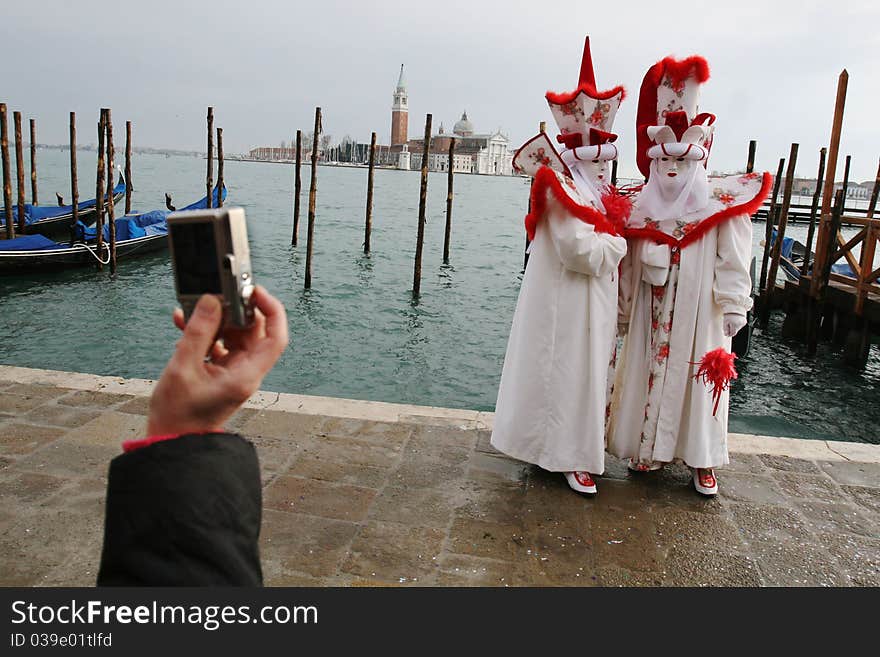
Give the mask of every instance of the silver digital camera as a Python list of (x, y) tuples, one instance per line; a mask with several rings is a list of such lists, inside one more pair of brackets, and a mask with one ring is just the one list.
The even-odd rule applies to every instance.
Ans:
[(225, 208), (174, 212), (168, 216), (168, 237), (177, 296), (187, 322), (201, 294), (215, 294), (223, 304), (223, 328), (249, 328), (255, 319), (251, 296), (254, 289), (244, 208)]

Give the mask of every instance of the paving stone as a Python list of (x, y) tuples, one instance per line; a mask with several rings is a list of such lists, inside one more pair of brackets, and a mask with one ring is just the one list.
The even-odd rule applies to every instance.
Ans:
[(45, 427), (36, 425), (15, 422), (0, 425), (0, 453), (8, 455), (21, 455), (28, 454), (42, 446), (58, 439), (65, 433), (64, 429), (58, 428)]
[(477, 438), (477, 442), (475, 448), (478, 452), (482, 452), (495, 455), (500, 455), (503, 453), (493, 447), (490, 442), (492, 432), (484, 430), (476, 430)]
[(49, 475), (25, 472), (7, 471), (0, 478), (0, 505), (8, 507), (28, 506), (32, 510), (45, 505), (54, 493), (61, 489), (66, 482), (64, 478)]
[(742, 555), (715, 550), (691, 550), (679, 548), (672, 548), (666, 560), (664, 584), (676, 586), (759, 586), (762, 582), (758, 567), (753, 559)]
[(4, 390), (4, 395), (13, 394), (23, 396), (32, 399), (37, 399), (43, 402), (58, 398), (72, 391), (66, 388), (42, 384), (27, 384), (15, 382)]
[(524, 518), (524, 509), (527, 502), (524, 489), (518, 486), (502, 485), (472, 485), (459, 489), (457, 515), (485, 521), (518, 525)]
[(151, 396), (141, 396), (141, 397), (137, 397), (117, 408), (118, 412), (147, 416), (149, 412)]
[(853, 533), (876, 538), (880, 538), (880, 524), (859, 511), (856, 506), (841, 502), (830, 503), (811, 500), (797, 500), (794, 505), (807, 517), (808, 524), (818, 531), (841, 532)]
[(89, 391), (79, 390), (58, 399), (57, 403), (66, 405), (94, 407), (107, 409), (115, 405), (135, 399), (133, 395), (102, 392), (100, 391)]
[(382, 444), (405, 443), (415, 428), (409, 424), (380, 422), (342, 418), (322, 418), (319, 433), (323, 435), (347, 437), (369, 442), (377, 442)]
[(369, 521), (361, 529), (352, 543), (348, 557), (342, 567), (341, 571), (367, 579), (375, 578), (389, 582), (424, 584), (430, 584), (438, 569), (437, 562), (440, 553), (444, 535), (441, 530), (410, 526), (387, 522)]
[(595, 571), (599, 585), (609, 587), (658, 587), (664, 584), (664, 573), (660, 572), (632, 571), (613, 565), (601, 565)]
[(464, 465), (456, 465), (442, 464), (429, 457), (421, 456), (414, 458), (405, 456), (405, 460), (389, 474), (388, 485), (417, 488), (430, 488), (454, 486), (461, 483), (465, 477), (466, 469)]
[(444, 554), (438, 559), (440, 572), (437, 576), (436, 584), (443, 586), (481, 587), (497, 587), (517, 585), (523, 581), (515, 576), (516, 566), (511, 562), (480, 558), (466, 555)]
[(448, 537), (447, 548), (452, 553), (491, 558), (506, 561), (516, 561), (527, 556), (522, 529), (510, 525), (494, 523), (463, 517), (457, 517), (450, 528)]
[(293, 462), (284, 473), (296, 476), (374, 489), (379, 489), (384, 486), (391, 468), (362, 465), (347, 464), (302, 454), (294, 458)]
[(111, 459), (121, 453), (119, 449), (70, 442), (58, 441), (19, 459), (14, 465), (17, 470), (42, 473), (66, 477), (99, 479), (106, 478)]
[(475, 447), (477, 440), (477, 433), (472, 429), (464, 429), (440, 426), (415, 426), (408, 445), (413, 445), (415, 440), (420, 444), (454, 447), (469, 450)]
[(804, 518), (794, 510), (779, 506), (765, 506), (748, 503), (730, 503), (728, 507), (733, 522), (742, 537), (749, 543), (767, 539), (786, 540), (790, 538), (808, 539), (813, 535), (813, 531), (807, 526)]
[(791, 472), (797, 472), (813, 474), (818, 474), (821, 472), (816, 464), (812, 461), (802, 459), (772, 455), (760, 454), (759, 459), (769, 468), (775, 470), (779, 470)]
[(264, 491), (264, 507), (286, 512), (301, 513), (328, 518), (353, 521), (363, 520), (376, 493), (373, 489), (334, 484), (316, 480), (284, 475), (276, 478)]
[(854, 585), (875, 587), (880, 586), (880, 540), (840, 533), (823, 533), (818, 536), (818, 540), (836, 559), (840, 567), (847, 575), (849, 579)]
[(226, 423), (226, 428), (230, 431), (235, 432), (239, 432), (244, 425), (259, 414), (258, 409), (246, 408), (240, 408)]
[(56, 404), (44, 404), (37, 407), (25, 415), (23, 419), (44, 424), (68, 428), (80, 427), (96, 417), (96, 412), (91, 409), (84, 409)]
[(841, 484), (874, 487), (880, 487), (880, 464), (876, 463), (844, 462), (821, 462), (820, 467), (833, 479)]
[(723, 485), (719, 474), (719, 492), (725, 499), (762, 504), (783, 504), (787, 501), (778, 489), (779, 485), (778, 480), (768, 475), (729, 472), (724, 474)]
[(626, 459), (620, 459), (606, 454), (605, 461), (605, 470), (601, 477), (603, 479), (626, 480), (630, 479), (630, 472), (628, 468)]
[(67, 432), (65, 436), (65, 441), (73, 443), (86, 444), (111, 448), (115, 448), (121, 452), (122, 443), (127, 440), (136, 440), (146, 437), (147, 431), (147, 419), (142, 416), (121, 413), (114, 411), (105, 411), (88, 422)]
[(387, 486), (376, 496), (367, 516), (374, 520), (394, 522), (408, 525), (434, 528), (444, 530), (450, 525), (454, 511), (465, 503), (465, 493), (462, 486), (436, 489), (426, 488), (408, 488), (393, 486)]
[(657, 540), (657, 528), (654, 521), (656, 513), (647, 509), (627, 509), (611, 512), (597, 506), (591, 517), (591, 530), (588, 538), (595, 546), (597, 566), (609, 564), (634, 571), (655, 571), (661, 568), (665, 555), (666, 546)]
[(265, 571), (277, 571), (272, 585), (290, 585), (282, 577), (289, 577), (292, 571), (316, 577), (325, 577), (337, 572), (358, 529), (356, 523), (265, 509), (263, 516), (260, 544), (260, 552)]
[(768, 468), (757, 455), (753, 454), (730, 453), (729, 456), (730, 463), (718, 471), (719, 476), (726, 476), (726, 472), (732, 472), (756, 474), (763, 474), (768, 472)]
[(469, 457), (467, 476), (469, 480), (485, 483), (489, 485), (501, 483), (520, 486), (524, 485), (530, 471), (529, 464), (507, 458), (502, 455), (495, 455), (485, 452), (475, 451)]
[(718, 546), (729, 552), (738, 552), (745, 549), (741, 536), (735, 525), (726, 517), (665, 508), (662, 512), (654, 514), (654, 522), (656, 526), (656, 541), (670, 548), (677, 547), (689, 549), (708, 549), (713, 546)]
[(761, 541), (752, 545), (753, 553), (767, 584), (775, 586), (843, 586), (848, 583), (846, 577), (841, 574), (833, 557), (824, 550), (814, 545), (798, 542)]
[(288, 438), (298, 440), (308, 438), (317, 431), (317, 429), (324, 420), (324, 416), (292, 413), (268, 410), (260, 412), (244, 421), (236, 430), (248, 438), (261, 437)]
[(255, 447), (261, 468), (264, 472), (276, 474), (286, 472), (296, 456), (301, 452), (300, 443), (293, 439), (287, 438), (279, 438), (256, 435), (258, 436), (245, 436)]
[(837, 501), (841, 500), (841, 491), (826, 475), (815, 475), (796, 473), (789, 473), (778, 471), (773, 474), (780, 491), (790, 498), (804, 500)]
[(880, 514), (880, 488), (845, 485), (841, 487), (846, 494), (861, 507), (874, 513)]
[(388, 469), (399, 464), (404, 454), (402, 444), (398, 443), (381, 444), (348, 437), (319, 435), (308, 441), (303, 443), (303, 455), (309, 457), (348, 465), (352, 467), (363, 465)]

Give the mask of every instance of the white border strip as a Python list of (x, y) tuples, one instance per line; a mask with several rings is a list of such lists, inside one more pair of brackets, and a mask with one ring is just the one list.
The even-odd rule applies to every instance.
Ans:
[[(411, 422), (468, 429), (491, 430), (495, 413), (470, 410), (282, 393), (259, 390), (244, 406), (248, 408), (384, 422)], [(730, 433), (728, 437), (730, 452), (744, 454), (764, 454), (812, 460), (880, 463), (880, 445), (850, 442), (814, 440)], [(0, 380), (28, 384), (52, 385), (64, 388), (138, 396), (150, 396), (155, 381), (0, 365)]]

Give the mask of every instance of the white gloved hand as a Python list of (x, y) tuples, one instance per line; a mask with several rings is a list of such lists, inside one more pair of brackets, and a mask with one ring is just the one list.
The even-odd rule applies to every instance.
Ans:
[(723, 329), (725, 337), (733, 337), (746, 325), (747, 320), (745, 315), (734, 313), (725, 313), (723, 317)]

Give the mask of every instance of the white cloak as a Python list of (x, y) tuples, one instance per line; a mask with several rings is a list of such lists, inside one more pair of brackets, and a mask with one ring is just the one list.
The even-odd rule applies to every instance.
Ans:
[[(566, 177), (556, 174), (539, 194), (546, 194), (534, 237), (514, 316), (499, 388), (491, 444), (508, 455), (555, 472), (583, 471), (600, 475), (604, 470), (604, 435), (608, 373), (616, 331), (619, 263), (627, 251), (625, 238), (603, 232), (573, 215), (571, 200), (582, 206), (588, 206)], [(541, 175), (534, 182), (539, 186)]]
[[(653, 458), (661, 463), (679, 460), (694, 468), (710, 468), (728, 464), (727, 434), (729, 392), (723, 391), (716, 415), (711, 390), (694, 378), (699, 362), (706, 353), (720, 347), (730, 352), (732, 339), (724, 336), (722, 322), (724, 313), (746, 314), (752, 303), (749, 267), (752, 255), (752, 227), (749, 214), (766, 194), (759, 178), (709, 179), (723, 194), (736, 192), (738, 204), (743, 213), (726, 219), (680, 251), (680, 263), (665, 382), (661, 394)], [(648, 392), (647, 381), (650, 368), (651, 306), (651, 286), (665, 284), (671, 261), (670, 245), (652, 243), (650, 239), (630, 240), (629, 253), (623, 265), (621, 321), (629, 325), (617, 371), (611, 417), (608, 427), (608, 452), (623, 458), (638, 458)], [(723, 196), (726, 203), (712, 202), (706, 208), (680, 218), (683, 223), (707, 219), (719, 210), (728, 212), (732, 205), (731, 196)]]

